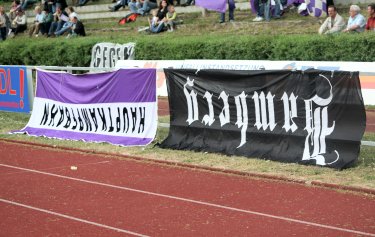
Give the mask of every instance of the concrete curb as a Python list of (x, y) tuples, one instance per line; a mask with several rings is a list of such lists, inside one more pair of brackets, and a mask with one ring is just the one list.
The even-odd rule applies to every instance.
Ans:
[(176, 162), (152, 159), (143, 157), (111, 153), (94, 151), (95, 150), (87, 150), (76, 148), (72, 148), (61, 146), (57, 146), (38, 143), (21, 141), (14, 140), (8, 139), (0, 139), (0, 141), (5, 142), (19, 144), (24, 145), (37, 146), (47, 148), (57, 149), (65, 151), (77, 152), (89, 154), (110, 156), (134, 160), (139, 161), (172, 166), (178, 166), (176, 167), (195, 169), (205, 171), (209, 171), (228, 174), (251, 177), (255, 178), (264, 179), (275, 181), (294, 183), (300, 184), (308, 186), (313, 186), (332, 189), (337, 190), (341, 190), (355, 192), (365, 194), (375, 195), (375, 189), (366, 188), (349, 186), (327, 183), (316, 181), (308, 182), (308, 181), (274, 175), (256, 173), (252, 172), (246, 172), (226, 169), (209, 167), (205, 166), (193, 165)]

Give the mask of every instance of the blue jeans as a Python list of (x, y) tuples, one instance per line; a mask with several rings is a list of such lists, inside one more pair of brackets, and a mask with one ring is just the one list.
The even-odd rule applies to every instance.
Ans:
[(254, 0), (254, 6), (258, 7), (256, 9), (257, 13), (257, 17), (263, 17), (264, 15), (264, 3), (260, 2), (263, 0)]
[[(229, 3), (229, 2), (228, 0), (229, 8), (229, 20), (234, 20), (234, 12), (235, 6), (234, 2)], [(225, 22), (225, 13), (221, 13), (220, 20), (221, 22)]]
[(7, 28), (5, 27), (0, 27), (0, 39), (4, 41), (6, 40), (7, 32)]
[(73, 24), (72, 22), (66, 22), (61, 28), (60, 30), (56, 30), (54, 34), (57, 36), (61, 35), (70, 30), (70, 29)]
[(151, 25), (150, 27), (150, 31), (154, 33), (158, 33), (162, 31), (164, 27), (164, 22), (159, 23), (161, 24), (155, 25)]
[(114, 11), (116, 11), (122, 7), (126, 7), (124, 6), (128, 5), (128, 0), (121, 0), (120, 2), (116, 3), (113, 7)]
[(274, 17), (279, 18), (280, 16), (281, 11), (280, 6), (281, 3), (280, 0), (274, 0), (276, 5), (274, 11)]
[(26, 9), (28, 6), (33, 4), (37, 2), (33, 0), (25, 0), (21, 7), (22, 10), (26, 10)]
[(152, 9), (157, 8), (157, 3), (151, 2), (147, 0), (142, 4), (138, 2), (134, 3), (135, 2), (129, 2), (128, 5), (130, 9), (131, 12), (143, 15), (147, 13)]
[(52, 22), (52, 23), (49, 30), (48, 35), (52, 35), (52, 33), (59, 31), (63, 26), (65, 22), (64, 21), (60, 21), (58, 22)]
[(264, 16), (266, 21), (270, 21), (270, 2), (272, 1), (268, 0), (266, 1), (264, 2), (266, 3), (261, 3), (259, 4), (263, 5), (264, 12)]

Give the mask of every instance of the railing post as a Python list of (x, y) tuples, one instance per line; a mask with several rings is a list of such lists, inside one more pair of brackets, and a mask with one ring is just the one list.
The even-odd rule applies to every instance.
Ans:
[(206, 17), (208, 12), (207, 13), (207, 9), (203, 8), (202, 9), (202, 17)]

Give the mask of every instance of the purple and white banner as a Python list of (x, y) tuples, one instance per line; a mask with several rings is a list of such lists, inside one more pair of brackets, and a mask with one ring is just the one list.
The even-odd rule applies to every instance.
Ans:
[[(225, 12), (226, 10), (226, 8), (227, 0), (196, 0), (195, 3), (195, 5), (200, 6), (204, 8), (209, 10), (213, 10), (219, 12)], [(232, 0), (231, 1), (232, 3)]]
[(116, 71), (103, 73), (77, 75), (61, 72), (50, 72), (37, 70), (37, 87), (33, 111), (29, 121), (25, 128), (17, 132), (26, 133), (30, 135), (73, 140), (81, 140), (93, 142), (106, 142), (118, 145), (128, 146), (137, 145), (147, 145), (155, 138), (157, 127), (156, 69), (121, 69)]

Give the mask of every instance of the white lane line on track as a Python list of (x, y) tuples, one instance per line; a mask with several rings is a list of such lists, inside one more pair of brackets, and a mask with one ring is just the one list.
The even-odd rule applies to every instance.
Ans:
[[(110, 163), (110, 161), (102, 161), (100, 162), (87, 163), (79, 164), (74, 164), (74, 165), (79, 167), (83, 166), (94, 165), (108, 163)], [(68, 168), (71, 166), (67, 165), (65, 166), (53, 167), (51, 168), (41, 169), (41, 171), (53, 170), (57, 169)], [(28, 172), (30, 171), (19, 171), (17, 172), (10, 172), (2, 174), (0, 174), (0, 176), (12, 175), (17, 174)]]
[(130, 231), (123, 229), (118, 228), (102, 224), (90, 221), (75, 217), (55, 212), (35, 207), (12, 201), (0, 198), (1, 202), (13, 205), (22, 207), (41, 212), (57, 216), (76, 221), (84, 223), (89, 224), (103, 228), (113, 230), (119, 232), (141, 237), (147, 237), (149, 236)]
[(290, 218), (258, 212), (241, 209), (227, 206), (189, 199), (180, 197), (162, 194), (141, 190), (126, 187), (122, 186), (118, 186), (104, 183), (71, 177), (30, 169), (14, 166), (4, 164), (0, 164), (0, 166), (36, 173), (60, 178), (82, 182), (112, 188), (140, 193), (160, 197), (192, 203), (196, 204), (209, 206), (218, 208), (228, 210), (260, 216), (301, 224), (328, 229), (334, 230), (367, 236), (375, 237), (375, 234), (337, 227), (311, 222)]

